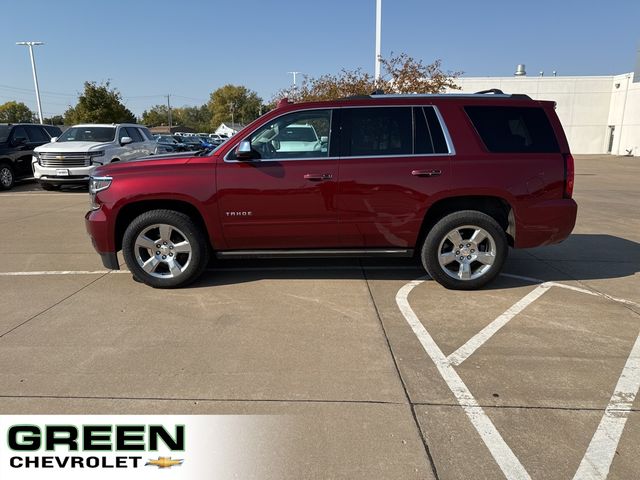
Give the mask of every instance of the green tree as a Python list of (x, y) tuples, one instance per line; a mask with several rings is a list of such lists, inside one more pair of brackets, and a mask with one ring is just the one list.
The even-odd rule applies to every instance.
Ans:
[(295, 90), (289, 89), (282, 90), (276, 94), (276, 99), (288, 97), (296, 101), (313, 101), (328, 100), (357, 95), (370, 95), (373, 91), (381, 90), (387, 93), (409, 94), (414, 93), (441, 93), (449, 89), (459, 89), (454, 80), (462, 73), (441, 70), (442, 62), (438, 59), (426, 66), (420, 59), (415, 59), (404, 53), (397, 55), (392, 54), (390, 58), (381, 60), (383, 73), (382, 78), (378, 81), (370, 74), (359, 69), (353, 70), (342, 69), (338, 75), (328, 74), (317, 77), (311, 77), (305, 76), (300, 87)]
[(222, 122), (232, 122), (246, 124), (254, 120), (259, 116), (263, 102), (256, 92), (250, 90), (243, 86), (237, 86), (229, 84), (216, 90), (211, 94), (208, 106), (211, 115), (210, 128), (215, 130)]
[(46, 117), (44, 118), (44, 122), (45, 124), (54, 125), (64, 125), (64, 117), (61, 115), (55, 115), (51, 117)]
[[(164, 125), (168, 125), (168, 109), (166, 105), (159, 104), (161, 105), (156, 105), (147, 110), (144, 111), (141, 118), (141, 123), (145, 125), (150, 127)], [(172, 123), (176, 123), (174, 119)]]
[(35, 114), (22, 102), (10, 101), (0, 105), (0, 123), (9, 123), (32, 122)]
[(115, 123), (136, 122), (136, 118), (134, 114), (122, 104), (122, 95), (114, 88), (110, 88), (110, 83), (98, 84), (95, 82), (85, 82), (84, 87), (84, 91), (79, 97), (78, 102), (75, 107), (69, 108), (64, 115), (65, 124), (90, 123)]

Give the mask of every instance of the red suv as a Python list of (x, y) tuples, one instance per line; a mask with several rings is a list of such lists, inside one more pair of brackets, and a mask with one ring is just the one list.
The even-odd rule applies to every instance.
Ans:
[(325, 256), (419, 256), (430, 276), (449, 289), (476, 289), (498, 276), (510, 247), (523, 248), (552, 244), (564, 240), (574, 228), (577, 206), (572, 197), (575, 165), (552, 101), (535, 101), (524, 95), (507, 95), (494, 90), (473, 95), (376, 95), (325, 102), (294, 104), (285, 101), (209, 154), (117, 163), (96, 169), (90, 183), (91, 211), (86, 214), (87, 230), (107, 269), (119, 269), (116, 252), (122, 248), (125, 261), (135, 278), (153, 287), (168, 288), (185, 285), (197, 278), (206, 267), (211, 254), (221, 258)]

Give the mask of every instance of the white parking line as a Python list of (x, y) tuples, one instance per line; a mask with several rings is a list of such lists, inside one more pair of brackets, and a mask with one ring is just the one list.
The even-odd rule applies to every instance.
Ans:
[(509, 322), (514, 317), (549, 290), (550, 286), (548, 283), (543, 283), (512, 306), (454, 352), (446, 359), (453, 365), (458, 366), (472, 354), (492, 336)]
[[(447, 358), (422, 324), (408, 302), (408, 295), (414, 288), (422, 283), (425, 279), (419, 279), (408, 283), (399, 290), (396, 296), (396, 302), (401, 312), (425, 351), (433, 361), (441, 375), (507, 479), (530, 478), (523, 466), (504, 440), (453, 367), (466, 359), (511, 319), (552, 287), (558, 287), (581, 293), (600, 297), (623, 304), (640, 307), (637, 302), (618, 298), (606, 294), (555, 282), (542, 282), (531, 292), (504, 313)], [(640, 387), (640, 333), (636, 340), (618, 380), (616, 387), (573, 479), (578, 480), (603, 480), (607, 477), (628, 417)], [(507, 274), (502, 275), (529, 281), (536, 279)]]
[(397, 292), (396, 302), (400, 310), (424, 349), (434, 363), (458, 402), (477, 431), (498, 465), (508, 479), (513, 480), (527, 479), (531, 478), (524, 467), (504, 440), (492, 422), (477, 402), (475, 398), (449, 362), (444, 354), (415, 314), (408, 301), (408, 294), (417, 286), (424, 282), (423, 278), (408, 283)]
[(573, 480), (602, 480), (607, 477), (620, 439), (634, 401), (640, 388), (640, 334), (634, 345), (603, 416), (575, 475)]
[(0, 272), (0, 276), (8, 277), (19, 276), (36, 276), (59, 275), (101, 275), (111, 273), (130, 273), (125, 270), (116, 271), (112, 270), (94, 270), (92, 271), (36, 271), (14, 272)]

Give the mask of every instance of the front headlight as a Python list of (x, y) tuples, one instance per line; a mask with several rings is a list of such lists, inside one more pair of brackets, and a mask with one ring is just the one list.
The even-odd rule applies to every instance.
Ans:
[(108, 177), (90, 177), (89, 185), (90, 205), (91, 210), (97, 210), (101, 207), (97, 200), (97, 193), (101, 191), (105, 190), (109, 188), (112, 182), (112, 177)]
[(90, 158), (92, 164), (95, 163), (101, 165), (104, 163), (96, 160), (96, 158), (101, 157), (105, 155), (105, 150), (100, 150), (102, 151), (97, 151), (89, 152)]

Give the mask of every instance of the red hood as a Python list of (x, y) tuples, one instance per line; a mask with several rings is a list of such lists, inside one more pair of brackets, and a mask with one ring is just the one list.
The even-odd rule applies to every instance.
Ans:
[(92, 176), (108, 176), (120, 174), (134, 174), (140, 171), (144, 171), (174, 167), (188, 163), (193, 157), (191, 154), (187, 156), (162, 156), (161, 158), (151, 157), (146, 157), (141, 159), (112, 163), (97, 168), (92, 174)]

